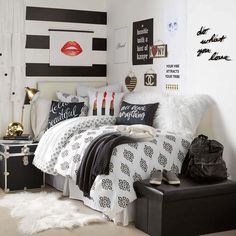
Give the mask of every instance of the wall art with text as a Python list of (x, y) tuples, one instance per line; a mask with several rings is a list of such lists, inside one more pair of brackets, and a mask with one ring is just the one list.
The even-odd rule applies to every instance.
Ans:
[(133, 42), (132, 57), (133, 65), (149, 64), (153, 64), (153, 59), (149, 57), (149, 47), (154, 44), (153, 43), (153, 18), (151, 19), (143, 20), (141, 21), (133, 22)]

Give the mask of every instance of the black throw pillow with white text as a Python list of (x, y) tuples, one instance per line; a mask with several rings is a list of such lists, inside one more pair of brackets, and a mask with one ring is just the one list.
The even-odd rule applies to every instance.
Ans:
[(159, 104), (160, 103), (146, 104), (131, 104), (127, 102), (123, 101), (121, 107), (119, 114), (117, 118), (116, 123), (118, 125), (126, 125), (139, 124), (143, 124), (151, 126), (153, 125), (154, 116)]
[(85, 113), (85, 111), (83, 111), (84, 106), (84, 102), (78, 103), (69, 103), (56, 101), (52, 101), (50, 110), (49, 115), (48, 124), (48, 128), (50, 128), (60, 122), (71, 118), (74, 118), (87, 115), (87, 108)]

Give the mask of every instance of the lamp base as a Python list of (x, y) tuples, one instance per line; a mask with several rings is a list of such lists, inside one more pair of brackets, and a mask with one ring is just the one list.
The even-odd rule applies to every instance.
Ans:
[(23, 133), (24, 129), (22, 124), (18, 122), (13, 122), (9, 124), (7, 130), (6, 135), (9, 136), (21, 136)]

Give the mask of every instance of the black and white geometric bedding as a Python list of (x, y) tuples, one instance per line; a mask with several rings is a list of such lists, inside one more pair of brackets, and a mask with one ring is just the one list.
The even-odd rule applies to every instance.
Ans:
[(72, 137), (83, 132), (83, 131), (94, 128), (106, 125), (114, 125), (116, 121), (115, 117), (110, 116), (106, 116), (96, 117), (91, 116), (89, 117), (82, 117), (69, 119), (59, 123), (51, 128), (47, 130), (41, 139), (35, 152), (35, 156), (33, 162), (35, 166), (44, 172), (52, 175), (56, 175), (57, 173), (54, 168), (57, 162), (58, 157), (62, 150), (64, 146), (65, 147)]
[[(128, 204), (136, 199), (136, 195), (133, 187), (133, 183), (138, 180), (149, 178), (157, 169), (172, 169), (177, 173), (180, 171), (182, 163), (192, 139), (191, 137), (156, 130), (156, 136), (152, 141), (146, 142), (140, 142), (120, 145), (113, 149), (110, 164), (110, 170), (109, 175), (99, 175), (95, 180), (90, 193), (91, 198), (97, 208), (112, 219), (118, 213), (128, 206)], [(55, 128), (51, 128), (42, 138), (37, 149), (34, 164), (45, 172), (52, 174), (58, 173), (64, 176), (68, 176), (76, 181), (76, 173), (80, 165), (84, 152), (91, 141), (96, 137), (105, 132), (114, 132), (116, 126), (112, 125), (114, 122), (111, 117), (103, 117), (102, 123), (99, 117), (94, 118), (87, 117), (88, 121), (96, 120), (97, 125), (91, 125), (84, 127), (83, 120), (70, 123), (60, 124)], [(60, 139), (49, 137), (60, 131)], [(76, 130), (68, 135), (65, 135), (69, 130)], [(47, 143), (52, 148), (46, 148), (43, 146)], [(75, 124), (79, 125), (80, 129), (76, 128)], [(98, 123), (104, 124), (100, 127)], [(47, 164), (44, 164), (46, 158)]]

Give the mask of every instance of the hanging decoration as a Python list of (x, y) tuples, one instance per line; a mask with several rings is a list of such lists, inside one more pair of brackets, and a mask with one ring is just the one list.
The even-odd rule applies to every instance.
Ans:
[(153, 59), (149, 58), (149, 46), (154, 44), (153, 43), (153, 18), (136, 22), (133, 22), (133, 44), (132, 57), (133, 65), (152, 64), (153, 64)]
[(150, 46), (149, 54), (149, 58), (163, 58), (167, 57), (167, 44), (163, 44), (159, 45), (154, 45)]
[(66, 30), (50, 29), (50, 66), (92, 66), (92, 39), (93, 31), (86, 31)]
[(128, 61), (128, 27), (122, 27), (114, 30), (115, 45), (114, 52), (114, 63), (127, 63)]
[(167, 27), (168, 31), (173, 34), (174, 33), (178, 30), (178, 24), (177, 19), (170, 19), (168, 22)]
[(127, 89), (131, 92), (134, 90), (137, 84), (137, 79), (135, 75), (131, 70), (130, 73), (128, 75), (125, 79), (125, 84)]
[(147, 71), (144, 75), (144, 85), (147, 86), (157, 86), (157, 75), (153, 69), (151, 67), (151, 69)]

